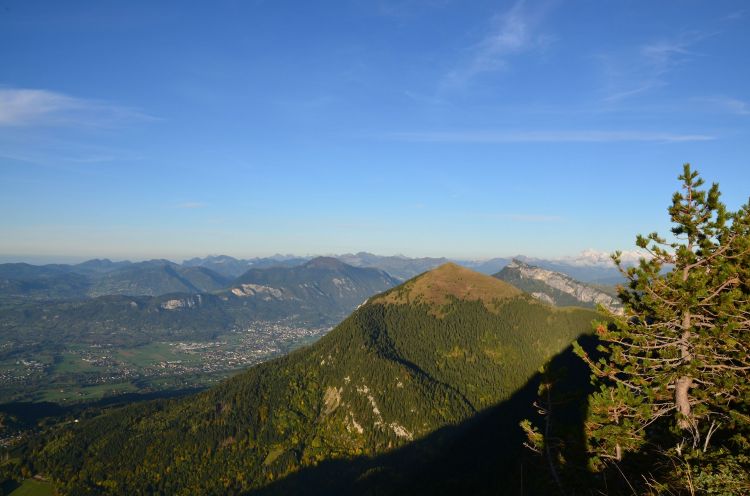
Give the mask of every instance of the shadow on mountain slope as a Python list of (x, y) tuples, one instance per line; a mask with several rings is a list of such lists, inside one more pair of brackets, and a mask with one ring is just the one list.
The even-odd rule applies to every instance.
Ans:
[[(556, 487), (544, 462), (522, 446), (526, 437), (519, 426), (521, 419), (532, 419), (537, 426), (543, 424), (535, 406), (542, 374), (538, 373), (508, 399), (457, 425), (444, 427), (422, 439), (377, 457), (331, 460), (300, 470), (251, 493), (259, 496), (299, 494), (312, 495), (317, 494), (326, 495), (469, 494), (516, 495), (555, 494)], [(572, 480), (583, 486), (590, 475), (585, 469), (585, 464), (576, 466), (577, 454), (585, 455), (583, 424), (586, 414), (586, 397), (591, 389), (588, 369), (569, 347), (551, 360), (548, 369), (556, 378), (553, 387), (555, 398), (559, 399), (554, 419), (564, 426), (556, 426), (566, 453), (574, 453), (565, 474), (559, 474), (563, 485)], [(587, 349), (595, 349), (594, 338), (584, 335), (579, 341)]]
[(51, 402), (12, 402), (0, 404), (0, 414), (6, 414), (14, 417), (25, 426), (30, 427), (45, 419), (56, 421), (60, 420), (67, 416), (72, 416), (84, 414), (90, 416), (102, 409), (158, 399), (166, 399), (177, 398), (196, 393), (206, 388), (200, 387), (188, 387), (190, 388), (172, 389), (149, 392), (138, 392), (122, 394), (79, 403), (64, 404)]

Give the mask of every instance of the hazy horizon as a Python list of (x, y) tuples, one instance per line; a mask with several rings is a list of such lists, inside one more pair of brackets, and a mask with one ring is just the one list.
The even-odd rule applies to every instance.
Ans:
[[(601, 265), (608, 262), (609, 252), (593, 250), (585, 250), (576, 254), (569, 254), (558, 257), (539, 257), (523, 253), (501, 254), (495, 256), (478, 258), (467, 256), (438, 255), (434, 256), (422, 255), (409, 256), (402, 253), (383, 254), (370, 252), (366, 250), (359, 250), (355, 252), (305, 254), (301, 253), (279, 253), (255, 255), (232, 255), (225, 253), (213, 253), (188, 257), (173, 257), (165, 256), (145, 257), (77, 256), (60, 256), (48, 255), (33, 256), (26, 255), (0, 254), (0, 263), (27, 263), (33, 265), (58, 264), (75, 264), (98, 259), (105, 259), (115, 262), (139, 262), (165, 259), (179, 264), (195, 258), (201, 259), (210, 257), (227, 256), (240, 260), (260, 259), (277, 257), (284, 258), (298, 258), (339, 257), (364, 253), (381, 257), (400, 257), (408, 259), (431, 258), (445, 258), (451, 260), (478, 262), (500, 259), (527, 258), (531, 260), (541, 260), (566, 262), (574, 264), (594, 264)], [(624, 251), (623, 259), (627, 261), (635, 261), (640, 254), (637, 250)]]

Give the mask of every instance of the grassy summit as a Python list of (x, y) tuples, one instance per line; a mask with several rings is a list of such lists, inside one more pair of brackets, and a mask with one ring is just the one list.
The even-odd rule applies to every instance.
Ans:
[(440, 315), (442, 308), (454, 299), (468, 301), (481, 301), (488, 310), (497, 314), (498, 308), (498, 303), (506, 299), (518, 296), (523, 293), (513, 286), (497, 279), (471, 270), (449, 262), (418, 276), (387, 292), (371, 299), (370, 303), (405, 305), (410, 304), (425, 304), (431, 307), (431, 312)]

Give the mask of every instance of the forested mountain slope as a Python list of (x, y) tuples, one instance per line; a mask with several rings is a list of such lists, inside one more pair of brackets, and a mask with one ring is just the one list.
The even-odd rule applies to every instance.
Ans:
[(163, 260), (137, 263), (100, 275), (92, 280), (92, 285), (88, 292), (89, 296), (112, 295), (144, 295), (155, 296), (177, 292), (195, 293), (216, 291), (225, 287), (231, 279), (203, 267), (185, 267)]
[(448, 263), (370, 300), (316, 344), (279, 359), (256, 366), (210, 390), (186, 399), (135, 405), (95, 418), (58, 427), (35, 446), (29, 446), (33, 468), (57, 481), (65, 494), (236, 494), (259, 488), (304, 467), (314, 466), (326, 460), (378, 455), (428, 436), (439, 428), (464, 422), (511, 396), (531, 378), (540, 366), (588, 329), (594, 313), (581, 309), (556, 309), (537, 301), (502, 281)]
[(373, 268), (354, 267), (331, 257), (318, 257), (298, 266), (251, 269), (232, 282), (230, 291), (233, 296), (245, 299), (267, 302), (275, 301), (280, 305), (287, 305), (289, 314), (320, 314), (340, 319), (346, 316), (369, 297), (392, 287), (400, 282), (383, 271)]

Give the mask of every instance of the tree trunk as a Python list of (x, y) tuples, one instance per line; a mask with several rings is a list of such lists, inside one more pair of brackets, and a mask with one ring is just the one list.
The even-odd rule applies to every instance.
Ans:
[(689, 389), (692, 384), (692, 378), (688, 376), (683, 376), (678, 378), (676, 385), (675, 397), (675, 401), (678, 412), (681, 414), (677, 425), (682, 429), (691, 429), (693, 422), (690, 403), (689, 400)]
[[(692, 385), (692, 377), (686, 375), (678, 377), (675, 387), (675, 405), (680, 416), (678, 420), (678, 426), (682, 429), (687, 430), (693, 428), (693, 422), (689, 394), (689, 390)], [(692, 359), (692, 355), (689, 347), (691, 335), (690, 327), (691, 325), (691, 315), (689, 311), (686, 311), (682, 320), (682, 333), (680, 343), (681, 365), (687, 365)], [(687, 278), (686, 272), (683, 279)]]

